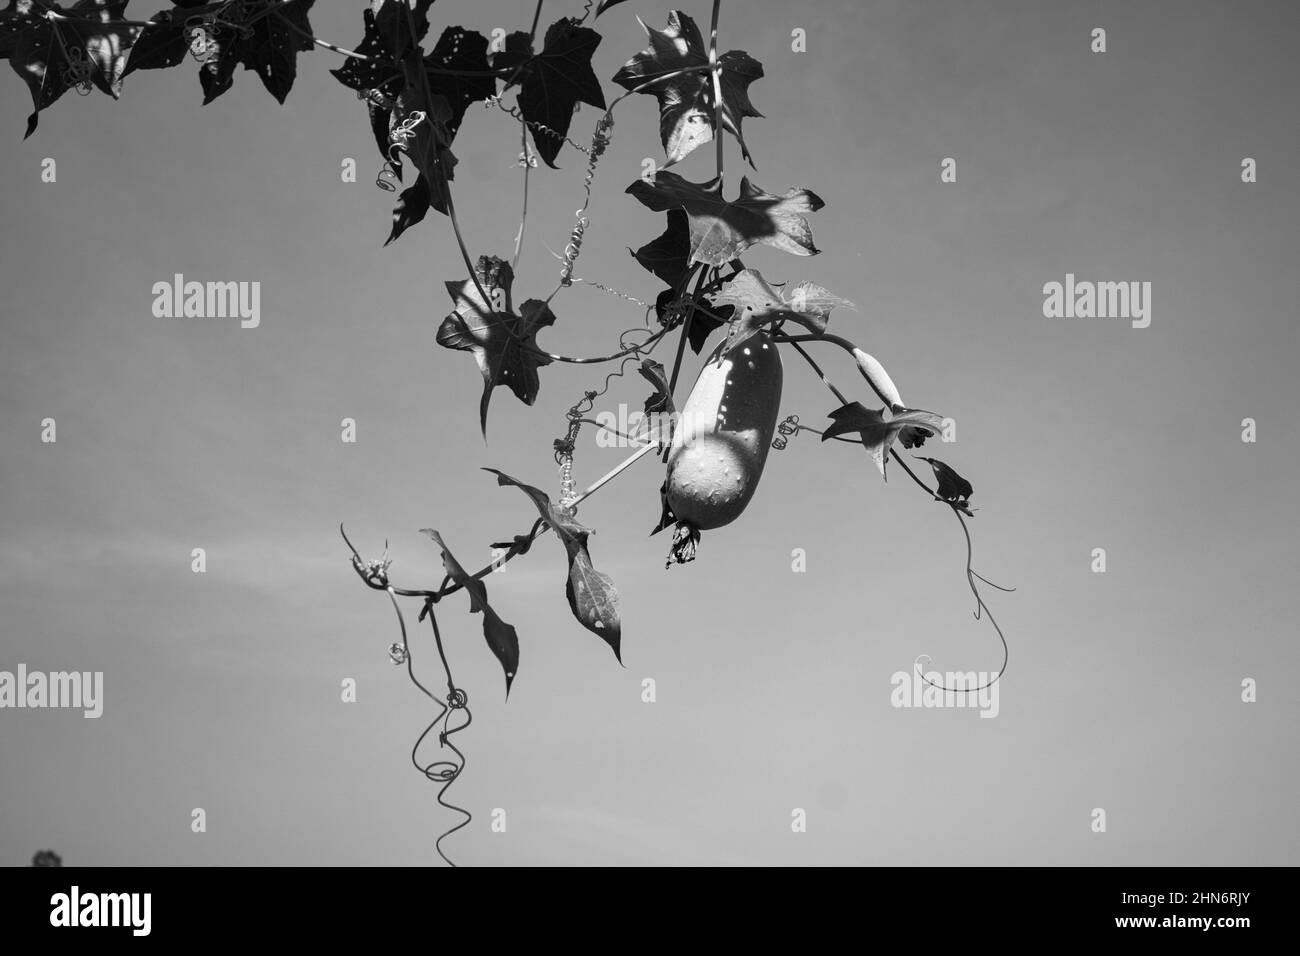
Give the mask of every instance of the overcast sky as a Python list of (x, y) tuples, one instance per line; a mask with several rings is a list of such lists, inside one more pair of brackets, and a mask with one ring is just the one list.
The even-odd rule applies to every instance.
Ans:
[[(1297, 74), (1300, 10), (1293, 2), (727, 1), (721, 46), (746, 50), (765, 65), (744, 130), (765, 190), (810, 187), (827, 203), (811, 220), (821, 256), (803, 259), (760, 247), (745, 258), (773, 281), (811, 280), (858, 304), (831, 324), (884, 362), (908, 403), (955, 418), (957, 442), (926, 446), (973, 482), (975, 569), (1016, 593), (986, 592), (1012, 650), (995, 720), (973, 710), (893, 708), (890, 677), (927, 653), (939, 670), (996, 671), (1002, 655), (993, 630), (972, 619), (960, 527), (897, 471), (886, 485), (861, 449), (801, 434), (772, 456), (754, 501), (737, 524), (705, 534), (697, 562), (665, 571), (666, 536), (646, 537), (659, 516), (661, 467), (648, 458), (581, 507), (595, 561), (622, 592), (624, 667), (571, 617), (563, 595), (564, 552), (549, 539), (487, 581), (494, 608), (519, 631), (523, 654), (511, 698), (461, 594), (439, 607), (449, 654), (475, 723), (457, 738), (470, 763), (448, 797), (476, 814), (444, 847), (459, 863), (1297, 864), (1297, 419)], [(442, 578), (437, 549), (416, 530), (434, 526), (468, 566), (535, 518), (527, 499), (478, 470), (489, 465), (556, 492), (551, 446), (570, 404), (605, 377), (597, 367), (548, 366), (533, 408), (497, 389), (485, 446), (476, 420), (481, 380), (470, 356), (437, 347), (433, 336), (451, 304), (441, 283), (466, 278), (448, 222), (436, 214), (385, 249), (392, 197), (371, 185), (379, 162), (362, 104), (327, 73), (341, 57), (322, 49), (301, 57), (299, 81), (282, 108), (242, 69), (229, 93), (204, 108), (195, 65), (129, 76), (121, 102), (67, 94), (23, 143), (29, 93), (15, 75), (0, 82), (0, 175), (6, 183), (0, 317), (0, 669), (104, 671), (104, 712), (0, 710), (0, 864), (25, 864), (43, 846), (78, 864), (431, 864), (435, 836), (454, 822), (406, 756), (433, 710), (385, 653), (398, 634), (389, 602), (354, 579), (337, 524), (371, 557), (389, 540), (395, 582), (431, 588)], [(646, 157), (661, 159), (653, 98), (625, 101), (598, 176), (579, 275), (652, 302), (660, 285), (625, 252), (660, 234), (664, 220), (624, 194)], [(456, 200), (473, 254), (510, 254), (520, 212), (519, 129), (502, 111), (473, 106), (457, 139)], [(571, 148), (535, 173), (515, 302), (549, 293), (582, 190), (583, 158)], [(560, 294), (541, 346), (570, 355), (608, 354), (642, 311), (588, 286)], [(152, 286), (178, 273), (200, 281), (260, 281), (262, 322), (154, 317)], [(1152, 323), (1043, 317), (1043, 285), (1077, 279), (1152, 283)], [(661, 28), (671, 5), (635, 0), (602, 15), (595, 69), (604, 84), (646, 42), (633, 14)], [(531, 3), (438, 0), (433, 27), (528, 29)], [(791, 352), (780, 410), (818, 428), (838, 403)], [(329, 0), (310, 17), (320, 38), (355, 46), (364, 3)], [(574, 468), (584, 487), (622, 459), (585, 429)], [(866, 403), (873, 398), (842, 352), (812, 345), (835, 383)], [(641, 407), (648, 387), (631, 375), (596, 408)], [(697, 183), (713, 177), (713, 149), (699, 149), (676, 170)], [(419, 671), (438, 683), (427, 630), (412, 634)], [(728, 194), (743, 174), (738, 148), (727, 141)], [(587, 141), (599, 111), (582, 108), (573, 135)], [(543, 25), (582, 6), (548, 1)], [(1242, 157), (1258, 161), (1258, 183), (1241, 183)], [(1093, 27), (1107, 29), (1107, 53), (1089, 52)], [(42, 418), (57, 420), (57, 443), (40, 442)], [(207, 573), (190, 572), (194, 547), (207, 549)], [(342, 418), (357, 420), (357, 443), (340, 441)], [(956, 159), (957, 182), (939, 182), (943, 158)], [(57, 183), (40, 182), (43, 158), (57, 161)], [(190, 832), (194, 807), (207, 811), (207, 833)], [(1243, 679), (1258, 681), (1258, 702), (1241, 702)], [(793, 809), (807, 810), (807, 833), (791, 833)], [(1106, 809), (1107, 833), (1091, 832), (1093, 808)], [(507, 811), (506, 833), (489, 830), (494, 807)], [(641, 702), (642, 679), (656, 680), (657, 703)], [(1245, 417), (1257, 420), (1258, 442), (1240, 440)], [(357, 702), (340, 701), (343, 679), (357, 680)], [(340, 181), (350, 156), (360, 181)]]

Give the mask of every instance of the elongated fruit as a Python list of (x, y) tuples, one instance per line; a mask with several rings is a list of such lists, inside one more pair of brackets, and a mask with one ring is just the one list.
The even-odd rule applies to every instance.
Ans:
[(698, 531), (721, 527), (735, 520), (742, 513), (756, 490), (770, 447), (779, 412), (783, 373), (779, 350), (766, 333), (759, 332), (719, 362), (716, 350), (703, 368), (689, 396), (674, 433), (668, 461), (667, 501), (676, 519)]

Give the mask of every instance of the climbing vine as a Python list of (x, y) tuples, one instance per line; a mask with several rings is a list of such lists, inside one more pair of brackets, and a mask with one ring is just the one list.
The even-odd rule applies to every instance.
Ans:
[[(673, 10), (663, 30), (641, 24), (649, 41), (611, 79), (622, 92), (610, 99), (590, 63), (602, 39), (595, 19), (624, 0), (592, 2), (542, 28), (544, 0), (535, 0), (529, 27), (494, 41), (459, 24), (431, 33), (431, 0), (371, 0), (362, 12), (361, 36), (350, 49), (315, 36), (309, 17), (316, 0), (181, 0), (144, 22), (125, 17), (127, 0), (79, 0), (66, 7), (47, 0), (10, 0), (0, 15), (0, 52), (32, 91), (27, 136), (64, 92), (121, 94), (125, 78), (138, 71), (195, 67), (205, 105), (229, 91), (241, 64), (282, 104), (295, 86), (298, 56), (319, 47), (344, 58), (330, 73), (362, 103), (378, 152), (376, 186), (398, 194), (387, 243), (397, 241), (434, 211), (445, 218), (456, 238), (464, 269), (445, 282), (452, 308), (435, 333), (439, 347), (471, 354), (483, 378), (478, 420), (486, 437), (491, 398), (502, 386), (527, 406), (538, 398), (542, 369), (557, 364), (616, 366), (571, 406), (553, 450), (561, 481), (558, 496), (489, 468), (497, 483), (520, 491), (536, 514), (527, 530), (493, 546), (498, 556), (485, 568), (467, 572), (436, 529), (423, 529), (441, 553), (445, 575), (436, 588), (399, 588), (389, 579), (390, 560), (365, 560), (340, 527), (358, 578), (389, 596), (402, 638), (388, 647), (391, 658), (440, 709), (412, 747), (412, 764), (438, 787), (438, 802), (464, 817), (435, 844), (444, 861), (443, 839), (470, 823), (470, 813), (444, 798), (467, 764), (453, 738), (470, 725), (469, 694), (455, 682), (435, 611), (463, 591), (510, 689), (519, 667), (519, 634), (491, 607), (484, 578), (550, 532), (565, 551), (565, 596), (577, 622), (620, 656), (623, 626), (613, 579), (595, 568), (587, 529), (575, 517), (582, 502), (637, 462), (650, 456), (668, 463), (655, 533), (673, 527), (668, 564), (692, 561), (704, 533), (736, 519), (753, 494), (770, 447), (784, 450), (801, 431), (864, 447), (882, 477), (892, 461), (932, 500), (949, 508), (963, 529), (976, 619), (986, 615), (1001, 640), (1005, 672), (1007, 645), (978, 585), (998, 588), (972, 569), (972, 485), (945, 462), (926, 456), (934, 486), (918, 475), (898, 449), (916, 449), (945, 429), (942, 415), (906, 405), (881, 363), (830, 327), (832, 312), (853, 303), (811, 282), (774, 284), (741, 260), (750, 247), (765, 245), (797, 257), (816, 256), (811, 218), (825, 203), (807, 187), (770, 192), (745, 176), (729, 191), (723, 140), (734, 137), (745, 163), (754, 166), (741, 124), (760, 115), (748, 89), (765, 75), (761, 64), (743, 51), (719, 52), (720, 0), (712, 0), (708, 38), (691, 16)], [(592, 185), (615, 133), (616, 110), (636, 95), (655, 99), (665, 162), (628, 186), (625, 193), (661, 219), (662, 231), (631, 254), (664, 285), (652, 305), (577, 274), (591, 219)], [(509, 257), (470, 253), (454, 202), (456, 136), (476, 104), (484, 115), (516, 125), (523, 189), (518, 231)], [(513, 282), (524, 243), (530, 178), (552, 168), (565, 149), (583, 156), (582, 198), (557, 259), (555, 286), (515, 305)], [(651, 385), (644, 427), (618, 437), (636, 447), (623, 463), (579, 492), (574, 467), (582, 428), (610, 428), (591, 419), (594, 402), (632, 367)], [(537, 339), (564, 314), (559, 294), (577, 283), (587, 283), (640, 310), (642, 323), (625, 329), (608, 355), (574, 357), (548, 352)], [(797, 354), (836, 398), (825, 428), (814, 429), (792, 414), (778, 424), (782, 351)], [(433, 692), (417, 674), (402, 601), (418, 604), (417, 624), (429, 620), (447, 692)], [(870, 406), (838, 389), (808, 351), (812, 345), (846, 351), (870, 390)], [(669, 168), (710, 142), (717, 156), (715, 177), (692, 183)], [(719, 332), (694, 389), (678, 409), (678, 382), (688, 347), (698, 356)], [(670, 366), (651, 356), (676, 337)], [(585, 133), (579, 105), (599, 111)], [(438, 759), (425, 756), (436, 740)]]

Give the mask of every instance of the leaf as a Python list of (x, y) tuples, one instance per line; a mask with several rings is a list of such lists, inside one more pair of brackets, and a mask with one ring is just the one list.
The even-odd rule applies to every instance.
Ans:
[(800, 256), (818, 254), (806, 215), (823, 207), (823, 200), (807, 189), (790, 189), (782, 198), (769, 194), (743, 179), (740, 186), (740, 196), (734, 201), (726, 201), (721, 194), (721, 182), (716, 178), (704, 184), (691, 183), (671, 171), (659, 171), (653, 184), (639, 179), (625, 190), (653, 211), (684, 210), (688, 216), (690, 261), (719, 267), (737, 258), (751, 246), (760, 243)]
[(471, 613), (483, 613), (483, 633), (488, 646), (500, 663), (505, 674), (507, 696), (518, 669), (519, 659), (519, 647), (516, 629), (501, 619), (488, 603), (486, 587), (482, 581), (471, 576), (455, 558), (437, 531), (425, 528), (420, 532), (432, 538), (441, 550), (444, 567), (449, 577), (469, 594)]
[(640, 265), (675, 289), (680, 286), (690, 267), (690, 235), (687, 215), (683, 209), (669, 209), (667, 213), (667, 226), (664, 233), (635, 251), (628, 249)]
[[(422, 178), (426, 180), (423, 193), (432, 207), (446, 215), (447, 182), (454, 179), (454, 170), (457, 160), (449, 148), (451, 136), (447, 125), (453, 114), (444, 97), (435, 94), (428, 98), (417, 68), (413, 68), (414, 74), (398, 96), (392, 110), (375, 109), (388, 115), (387, 155), (395, 169), (401, 166), (400, 157), (404, 154), (410, 158)], [(413, 209), (394, 208), (395, 225), (398, 216), (416, 222)], [(407, 189), (401, 197), (409, 203), (420, 197), (420, 192)]]
[(859, 432), (862, 443), (870, 453), (882, 476), (886, 476), (885, 461), (893, 442), (904, 428), (914, 428), (938, 434), (942, 429), (944, 419), (935, 413), (918, 409), (899, 408), (894, 410), (890, 418), (885, 418), (883, 409), (868, 409), (855, 400), (831, 412), (829, 416), (834, 422), (823, 432), (822, 442), (846, 433)]
[(423, 220), (430, 205), (430, 194), (428, 181), (422, 174), (417, 177), (417, 182), (400, 193), (399, 199), (392, 212), (393, 222), (389, 237), (385, 242), (385, 246), (393, 242), (409, 228)]
[(36, 130), (40, 113), (76, 85), (77, 71), (84, 69), (89, 82), (114, 99), (118, 98), (131, 49), (144, 27), (122, 23), (127, 0), (81, 0), (67, 8), (53, 8), (73, 19), (53, 22), (46, 18), (44, 9), (30, 0), (11, 0), (0, 19), (0, 50), (10, 61), (11, 67), (28, 85), (34, 108), (28, 119), (25, 139)]
[(622, 0), (601, 0), (596, 9), (596, 17), (598, 17), (604, 12), (614, 6), (624, 1)]
[(661, 517), (658, 523), (650, 533), (651, 537), (668, 527), (676, 523), (676, 518), (669, 503), (668, 492), (668, 484), (666, 478), (661, 487), (660, 491), (661, 505)]
[(576, 105), (581, 101), (604, 110), (606, 106), (602, 90), (590, 64), (591, 57), (601, 41), (600, 34), (589, 28), (582, 27), (577, 19), (561, 18), (548, 28), (541, 53), (534, 54), (528, 33), (516, 32), (506, 38), (504, 51), (495, 56), (494, 67), (516, 69), (507, 86), (519, 84), (518, 105), (531, 130), (538, 155), (552, 168), (567, 135)]
[(177, 10), (159, 12), (150, 18), (149, 25), (144, 27), (132, 47), (122, 77), (139, 70), (172, 68), (183, 62), (189, 51), (189, 42), (184, 29), (185, 19), (198, 14), (191, 14), (178, 7)]
[(934, 471), (937, 481), (937, 495), (945, 501), (962, 508), (969, 516), (971, 512), (965, 507), (973, 493), (973, 488), (970, 483), (945, 463), (936, 459), (918, 456), (919, 460), (929, 463)]
[[(333, 76), (350, 89), (356, 90), (383, 89), (395, 78), (400, 76), (399, 63), (411, 46), (409, 25), (402, 0), (372, 0), (370, 8), (363, 11), (365, 32), (363, 38), (354, 48), (355, 52), (365, 55), (365, 60), (349, 57), (341, 67), (330, 71)], [(413, 0), (411, 7), (416, 29), (416, 40), (422, 40), (428, 29), (427, 11), (433, 0)]]
[(541, 516), (552, 528), (565, 547), (569, 565), (566, 593), (572, 613), (582, 625), (608, 643), (621, 663), (621, 625), (618, 594), (611, 578), (595, 569), (590, 558), (587, 541), (591, 531), (580, 524), (570, 514), (555, 509), (546, 493), (535, 487), (523, 483), (495, 469), (483, 469), (496, 475), (500, 486), (516, 486), (530, 498)]
[[(722, 305), (709, 310), (720, 317), (715, 319), (713, 315), (697, 310), (693, 313), (688, 335), (688, 339), (694, 353), (699, 354), (713, 331), (727, 323), (734, 311), (734, 307), (730, 305)], [(673, 317), (669, 315), (669, 307), (675, 299), (674, 289), (665, 289), (659, 295), (656, 301), (656, 312), (660, 323), (671, 328), (681, 323), (681, 316)]]
[(444, 97), (451, 107), (451, 117), (446, 124), (451, 138), (455, 136), (470, 105), (496, 95), (496, 80), (495, 76), (457, 75), (442, 71), (463, 71), (487, 73), (491, 68), (488, 59), (489, 40), (477, 32), (455, 26), (446, 28), (431, 53), (426, 56), (424, 62), (427, 77), (432, 93)]
[(638, 373), (653, 385), (656, 392), (645, 400), (644, 410), (646, 415), (659, 414), (666, 414), (671, 415), (675, 411), (671, 391), (664, 367), (661, 363), (651, 359), (644, 359), (638, 369)]
[(792, 321), (819, 335), (826, 331), (831, 310), (837, 306), (854, 307), (851, 302), (830, 293), (822, 287), (806, 282), (796, 285), (788, 298), (774, 290), (757, 270), (745, 269), (730, 280), (712, 297), (714, 301), (731, 303), (737, 308), (721, 353), (725, 354), (738, 347), (765, 326), (780, 321)]
[(511, 302), (512, 271), (508, 263), (496, 256), (483, 256), (478, 259), (475, 272), (486, 294), (495, 300), (496, 307), (484, 301), (472, 280), (444, 283), (457, 309), (445, 318), (438, 331), (436, 342), (444, 347), (473, 352), (485, 383), (480, 408), (482, 430), (485, 436), (487, 412), (492, 390), (498, 385), (507, 385), (524, 404), (532, 405), (539, 391), (538, 368), (551, 362), (547, 355), (537, 354), (535, 336), (540, 327), (553, 325), (555, 318), (547, 305), (539, 300), (527, 300), (521, 307), (521, 314), (514, 314)]
[[(613, 81), (628, 90), (655, 96), (660, 106), (660, 133), (669, 166), (675, 164), (699, 146), (712, 140), (715, 135), (715, 103), (712, 75), (707, 71), (696, 70), (657, 80), (651, 79), (657, 76), (709, 65), (708, 49), (699, 29), (692, 18), (678, 11), (670, 11), (665, 31), (653, 30), (638, 19), (650, 39), (650, 47), (635, 56), (613, 77)], [(741, 131), (742, 118), (763, 116), (753, 106), (748, 97), (748, 85), (765, 75), (761, 64), (742, 51), (730, 51), (719, 56), (723, 126), (737, 138), (745, 161), (753, 163)]]
[[(200, 82), (204, 92), (204, 105), (208, 104), (223, 94), (232, 86), (235, 67), (242, 64), (246, 70), (256, 71), (266, 90), (279, 102), (284, 103), (296, 77), (296, 54), (313, 50), (315, 44), (308, 38), (313, 32), (307, 15), (316, 0), (290, 0), (267, 15), (253, 20), (249, 25), (251, 31), (246, 37), (240, 29), (224, 29), (208, 36), (210, 54), (200, 68)], [(298, 33), (289, 24), (298, 27)]]

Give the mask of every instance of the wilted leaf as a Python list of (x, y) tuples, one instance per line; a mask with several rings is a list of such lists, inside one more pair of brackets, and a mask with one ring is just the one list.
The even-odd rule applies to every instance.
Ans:
[(606, 103), (599, 83), (589, 63), (601, 39), (600, 34), (571, 18), (562, 18), (551, 25), (546, 34), (541, 53), (534, 53), (528, 33), (516, 32), (506, 37), (504, 51), (494, 57), (494, 67), (517, 70), (509, 85), (519, 84), (518, 105), (531, 130), (538, 155), (552, 168), (567, 135), (576, 104), (582, 102), (605, 110)]
[(918, 459), (930, 463), (937, 480), (937, 496), (960, 508), (967, 514), (973, 516), (966, 506), (973, 493), (973, 488), (970, 483), (944, 462), (932, 458), (920, 457)]
[(611, 577), (594, 569), (588, 549), (590, 530), (581, 525), (570, 515), (555, 508), (546, 493), (535, 487), (523, 483), (495, 469), (485, 468), (496, 475), (500, 486), (514, 485), (531, 499), (539, 514), (553, 529), (565, 548), (569, 563), (566, 593), (572, 613), (582, 625), (608, 643), (621, 663), (621, 624), (618, 595)]
[(730, 280), (713, 296), (714, 302), (731, 302), (736, 308), (722, 353), (726, 354), (742, 344), (763, 327), (779, 321), (792, 321), (817, 334), (825, 333), (831, 310), (836, 306), (853, 307), (852, 303), (830, 293), (822, 287), (806, 282), (796, 285), (788, 298), (771, 287), (757, 270), (745, 269)]
[[(656, 96), (660, 109), (660, 132), (669, 167), (679, 161), (700, 145), (711, 141), (715, 134), (715, 106), (713, 80), (709, 71), (697, 69), (709, 65), (708, 48), (694, 19), (678, 11), (670, 11), (665, 31), (655, 30), (641, 23), (650, 40), (650, 47), (634, 56), (612, 79), (626, 89)], [(723, 126), (738, 139), (745, 159), (753, 164), (741, 131), (743, 117), (762, 117), (749, 100), (747, 91), (750, 84), (764, 75), (762, 65), (742, 51), (730, 51), (719, 55)], [(665, 76), (683, 70), (692, 70), (675, 76)]]
[(475, 271), (484, 290), (495, 302), (485, 302), (472, 280), (444, 283), (458, 310), (445, 317), (435, 340), (442, 346), (473, 353), (485, 383), (480, 406), (481, 426), (485, 436), (487, 411), (492, 391), (497, 385), (506, 385), (528, 406), (535, 401), (539, 388), (537, 369), (552, 360), (537, 349), (536, 335), (539, 328), (553, 324), (555, 317), (546, 304), (539, 300), (527, 300), (521, 307), (521, 314), (514, 314), (511, 299), (512, 271), (508, 263), (497, 257), (480, 256)]
[(868, 409), (857, 401), (846, 404), (831, 412), (829, 416), (833, 422), (823, 433), (822, 442), (845, 433), (859, 432), (861, 441), (870, 453), (882, 476), (886, 475), (885, 466), (890, 447), (903, 428), (913, 428), (938, 434), (943, 426), (943, 418), (935, 413), (923, 410), (902, 408), (894, 409), (890, 417), (886, 418), (884, 409)]
[(684, 210), (688, 218), (690, 261), (719, 267), (737, 258), (751, 246), (760, 243), (800, 256), (818, 254), (806, 214), (819, 210), (824, 204), (818, 196), (806, 189), (791, 189), (782, 198), (769, 194), (750, 183), (748, 178), (742, 179), (739, 198), (728, 202), (722, 197), (720, 180), (715, 179), (703, 184), (690, 183), (673, 172), (659, 171), (653, 184), (639, 179), (625, 190), (653, 211)]
[(482, 613), (484, 636), (489, 648), (499, 661), (505, 674), (507, 696), (518, 668), (519, 658), (519, 645), (515, 628), (501, 619), (488, 603), (486, 587), (481, 580), (473, 577), (459, 564), (437, 531), (432, 529), (421, 529), (421, 533), (426, 534), (436, 542), (442, 553), (442, 558), (447, 575), (470, 595), (470, 613)]

